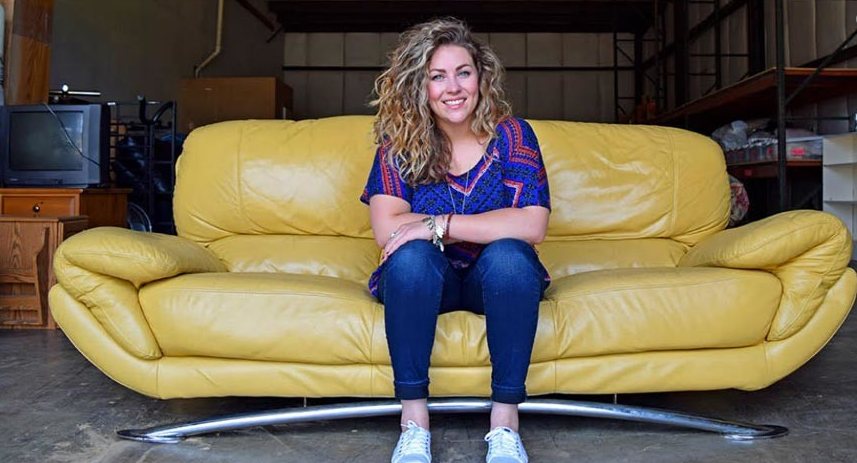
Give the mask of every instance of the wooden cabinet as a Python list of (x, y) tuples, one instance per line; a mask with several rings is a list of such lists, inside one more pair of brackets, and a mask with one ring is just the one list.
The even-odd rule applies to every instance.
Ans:
[(28, 217), (0, 215), (0, 328), (39, 328), (56, 329), (56, 325), (49, 311), (47, 300), (48, 291), (56, 282), (52, 267), (54, 251), (61, 242), (74, 234), (86, 229), (88, 224), (86, 217)]
[(74, 234), (86, 229), (100, 226), (126, 227), (127, 197), (132, 189), (106, 188), (0, 188), (0, 328), (30, 328), (55, 329), (56, 325), (50, 314), (47, 301), (48, 290), (56, 283), (52, 268), (54, 251), (63, 240)]
[(88, 217), (90, 228), (101, 226), (109, 226), (126, 227), (127, 201), (127, 195), (133, 190), (116, 188), (89, 188), (85, 189), (67, 188), (0, 188), (0, 214), (34, 217), (59, 216), (75, 216), (84, 215)]
[(203, 78), (181, 79), (178, 102), (181, 109), (177, 114), (179, 131), (187, 133), (198, 127), (222, 121), (250, 119), (285, 119), (291, 114), (292, 102), (292, 89), (286, 85), (277, 77), (207, 77)]

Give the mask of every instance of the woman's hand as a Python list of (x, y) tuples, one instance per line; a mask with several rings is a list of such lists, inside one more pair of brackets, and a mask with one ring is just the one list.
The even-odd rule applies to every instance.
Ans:
[(390, 234), (390, 237), (384, 247), (381, 259), (382, 263), (388, 259), (397, 249), (408, 242), (415, 240), (425, 240), (430, 241), (434, 235), (433, 231), (428, 228), (424, 222), (420, 221), (413, 221), (402, 224)]

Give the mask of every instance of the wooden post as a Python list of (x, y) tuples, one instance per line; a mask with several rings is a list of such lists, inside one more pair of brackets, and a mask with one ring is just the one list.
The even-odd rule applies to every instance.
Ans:
[(7, 104), (35, 104), (47, 102), (50, 76), (50, 48), (52, 31), (54, 0), (2, 0), (6, 14), (6, 34), (7, 40), (5, 50), (5, 97)]

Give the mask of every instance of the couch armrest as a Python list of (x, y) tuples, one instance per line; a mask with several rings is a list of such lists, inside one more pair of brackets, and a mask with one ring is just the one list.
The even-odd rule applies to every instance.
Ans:
[[(100, 227), (81, 232), (62, 243), (55, 252), (53, 266), (58, 283), (74, 298), (84, 304), (117, 342), (129, 352), (143, 359), (152, 359), (161, 357), (161, 352), (144, 316), (138, 300), (138, 288), (148, 282), (185, 273), (214, 272), (226, 271), (225, 266), (209, 251), (196, 243), (176, 236), (138, 232), (112, 227)], [(51, 310), (63, 310), (58, 307)]]
[(852, 247), (852, 239), (850, 233), (841, 221), (833, 215), (818, 211), (801, 210), (781, 213), (738, 228), (722, 231), (698, 243), (679, 262), (678, 266), (701, 266), (767, 270), (781, 279), (783, 289), (780, 306), (768, 334), (769, 341), (787, 338), (803, 327), (816, 311), (830, 288), (841, 276), (850, 262)]
[[(138, 232), (122, 228), (110, 227), (98, 227), (78, 234), (65, 241), (57, 250), (69, 263), (103, 275), (113, 276), (131, 282), (138, 288), (145, 283), (186, 273), (219, 272), (227, 271), (225, 267), (214, 254), (200, 245), (187, 239), (172, 235)], [(62, 269), (56, 269), (58, 281)]]

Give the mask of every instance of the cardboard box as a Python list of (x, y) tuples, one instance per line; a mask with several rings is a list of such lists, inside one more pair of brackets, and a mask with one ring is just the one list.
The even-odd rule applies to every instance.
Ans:
[(187, 133), (198, 127), (222, 121), (252, 119), (284, 119), (290, 116), (292, 108), (292, 89), (275, 77), (207, 77), (207, 78), (181, 79), (178, 103), (178, 132)]

